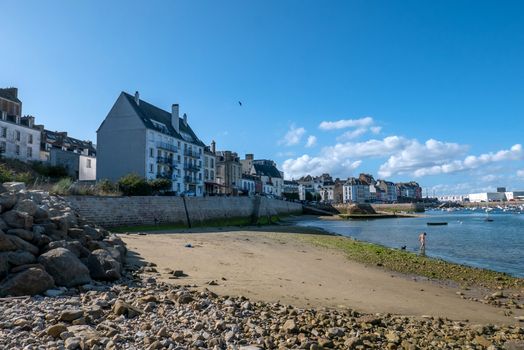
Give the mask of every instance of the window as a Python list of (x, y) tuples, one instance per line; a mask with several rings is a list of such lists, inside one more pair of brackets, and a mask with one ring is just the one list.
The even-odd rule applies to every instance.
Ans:
[(210, 179), (213, 180), (214, 180), (214, 172), (215, 171), (211, 170), (210, 175)]
[(179, 149), (181, 145), (180, 141), (179, 140), (177, 143), (178, 147)]
[(34, 135), (30, 134), (28, 136), (28, 143), (31, 144), (33, 143), (33, 136)]
[(149, 165), (149, 172), (152, 173), (154, 172), (153, 168), (153, 164), (151, 162)]
[(16, 145), (15, 152), (16, 155), (20, 155), (20, 146), (18, 145)]
[(86, 166), (87, 168), (91, 168), (91, 159), (87, 159)]
[(199, 180), (202, 180), (202, 173), (199, 173), (199, 177), (198, 175)]
[(152, 148), (150, 148), (149, 156), (152, 158), (154, 157), (154, 149)]
[(16, 131), (16, 141), (20, 141), (21, 137), (20, 131)]
[(7, 136), (7, 129), (6, 127), (2, 127), (1, 132), (1, 137), (6, 138)]
[(29, 147), (27, 149), (27, 158), (32, 158), (32, 149), (33, 148)]

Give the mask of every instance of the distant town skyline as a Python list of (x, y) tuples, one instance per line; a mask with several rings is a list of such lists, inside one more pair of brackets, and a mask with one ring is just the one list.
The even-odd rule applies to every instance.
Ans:
[(66, 131), (75, 138), (96, 141), (96, 130), (122, 90), (132, 94), (138, 89), (142, 98), (168, 111), (173, 103), (180, 103), (180, 113), (186, 113), (193, 128), (207, 145), (214, 139), (219, 150), (231, 150), (243, 157), (245, 153), (254, 153), (257, 159), (274, 159), (289, 178), (326, 173), (345, 178), (367, 172), (392, 181), (416, 181), (431, 194), (459, 194), (493, 190), (500, 185), (512, 190), (524, 190), (524, 112), (522, 79), (524, 75), (524, 4), (516, 1), (441, 1), (437, 3), (376, 1), (335, 1), (327, 3), (303, 1), (156, 2), (147, 6), (140, 2), (74, 2), (30, 0), (3, 4), (5, 15), (3, 26), (0, 87), (17, 86), (25, 115), (32, 115), (49, 130)]

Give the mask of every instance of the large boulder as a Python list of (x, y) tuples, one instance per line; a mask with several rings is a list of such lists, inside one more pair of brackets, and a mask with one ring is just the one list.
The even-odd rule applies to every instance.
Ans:
[(54, 278), (56, 284), (60, 286), (71, 287), (89, 283), (91, 280), (89, 270), (70, 250), (63, 248), (55, 248), (41, 255), (38, 260), (45, 268), (48, 273)]
[(54, 287), (54, 281), (51, 275), (50, 275), (43, 269), (36, 267), (31, 267), (16, 274), (11, 275), (0, 284), (0, 296), (13, 295), (11, 296), (33, 295), (42, 293)]
[(5, 251), (9, 251), (16, 250), (17, 248), (15, 244), (11, 241), (10, 237), (0, 230), (0, 252)]
[(18, 237), (27, 241), (31, 241), (33, 238), (33, 232), (28, 230), (22, 229), (11, 229), (6, 232), (6, 233), (10, 235), (13, 235), (18, 236)]
[(32, 244), (22, 239), (17, 236), (11, 235), (7, 235), (11, 241), (16, 247), (16, 249), (21, 250), (27, 251), (34, 255), (38, 255), (39, 253), (39, 248)]
[(92, 226), (85, 225), (84, 227), (84, 231), (85, 235), (89, 237), (93, 240), (101, 240), (104, 236), (104, 234), (102, 230), (91, 227)]
[(13, 209), (22, 212), (24, 212), (32, 216), (34, 216), (38, 208), (38, 207), (35, 203), (35, 202), (30, 199), (22, 199), (24, 200), (19, 200), (16, 204)]
[(0, 218), (0, 230), (8, 230), (9, 228), (8, 226), (2, 218)]
[(14, 193), (8, 192), (0, 194), (0, 206), (1, 212), (4, 212), (12, 209), (15, 205), (17, 201), (17, 197)]
[(36, 262), (36, 259), (34, 255), (27, 251), (16, 251), (12, 252), (5, 253), (3, 254), (7, 254), (8, 260), (9, 263), (14, 266), (19, 266), (23, 265), (32, 264)]
[(34, 214), (34, 221), (37, 223), (41, 223), (49, 219), (49, 215), (48, 211), (40, 207), (38, 207)]
[(33, 218), (29, 214), (15, 210), (11, 210), (2, 214), (2, 218), (6, 223), (9, 226), (13, 228), (20, 228), (30, 230), (33, 224)]
[(0, 253), (0, 280), (7, 276), (9, 269), (9, 253)]
[(105, 280), (116, 280), (121, 278), (121, 264), (112, 256), (110, 252), (102, 249), (99, 249), (92, 251), (88, 258), (87, 264), (92, 278), (96, 279)]
[(58, 241), (54, 241), (49, 243), (48, 246), (49, 250), (50, 250), (61, 247), (69, 250), (73, 253), (79, 258), (89, 257), (90, 251), (84, 247), (82, 245), (79, 241), (70, 241), (60, 240)]
[(3, 182), (3, 187), (8, 191), (14, 192), (18, 192), (26, 189), (26, 186), (24, 182), (5, 182), (4, 184)]

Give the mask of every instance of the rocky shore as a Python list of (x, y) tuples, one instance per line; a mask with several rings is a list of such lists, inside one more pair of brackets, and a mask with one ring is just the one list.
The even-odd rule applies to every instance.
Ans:
[(417, 318), (384, 314), (364, 314), (345, 308), (321, 309), (308, 308), (304, 309), (278, 303), (255, 302), (243, 297), (220, 296), (208, 290), (199, 290), (193, 285), (184, 285), (183, 271), (172, 271), (181, 285), (167, 284), (156, 280), (161, 275), (154, 264), (144, 262), (139, 266), (124, 265), (126, 249), (122, 241), (104, 229), (94, 227), (75, 214), (62, 199), (44, 193), (27, 191), (19, 184), (6, 184), (0, 195), (2, 214), (0, 240), (0, 349), (242, 349), (246, 350), (263, 349), (518, 349), (524, 348), (524, 328), (520, 325), (476, 325), (429, 316)]
[(42, 294), (55, 295), (62, 292), (54, 287), (69, 288), (88, 284), (95, 280), (111, 281), (120, 279), (126, 252), (125, 244), (116, 236), (102, 228), (91, 225), (77, 215), (63, 199), (41, 191), (26, 191), (24, 183), (4, 183), (0, 188), (0, 297), (8, 295), (13, 296)]
[(430, 317), (415, 318), (380, 314), (363, 314), (347, 309), (301, 309), (277, 303), (252, 302), (244, 297), (218, 296), (209, 290), (197, 291), (190, 286), (176, 286), (156, 282), (154, 266), (145, 266), (126, 275), (119, 283), (95, 282), (86, 288), (64, 290), (64, 295), (53, 297), (39, 296), (0, 300), (0, 348), (11, 349), (263, 349), (442, 349), (521, 349), (524, 345), (524, 328), (517, 326), (477, 325)]

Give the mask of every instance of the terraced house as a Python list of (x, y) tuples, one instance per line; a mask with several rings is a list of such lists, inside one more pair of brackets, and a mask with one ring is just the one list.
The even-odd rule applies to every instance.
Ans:
[(127, 174), (134, 173), (147, 179), (164, 178), (171, 180), (173, 185), (172, 190), (179, 194), (202, 196), (204, 192), (204, 184), (202, 164), (205, 145), (196, 135), (189, 125), (186, 113), (180, 119), (179, 114), (179, 104), (173, 104), (170, 113), (140, 99), (138, 91), (133, 96), (125, 92), (122, 92), (97, 131), (97, 180), (105, 179), (116, 181)]

